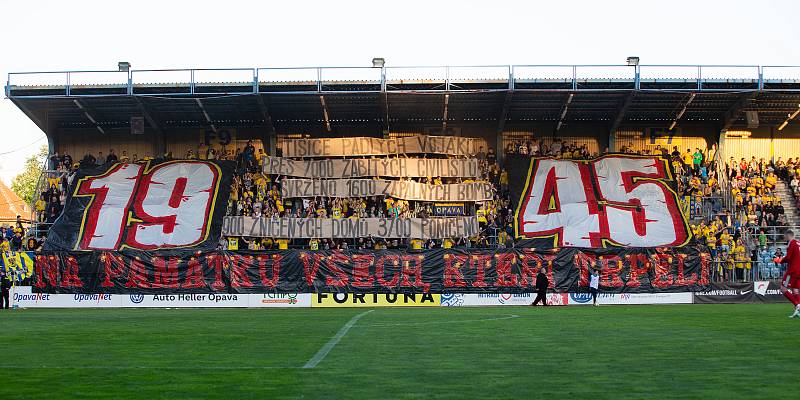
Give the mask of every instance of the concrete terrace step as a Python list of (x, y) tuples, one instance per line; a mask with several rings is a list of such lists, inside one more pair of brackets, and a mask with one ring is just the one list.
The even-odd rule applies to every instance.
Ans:
[(781, 203), (784, 207), (784, 212), (786, 216), (788, 224), (794, 226), (798, 225), (798, 221), (800, 221), (800, 213), (796, 207), (796, 203), (789, 185), (785, 182), (781, 181), (776, 185), (775, 192), (780, 199)]

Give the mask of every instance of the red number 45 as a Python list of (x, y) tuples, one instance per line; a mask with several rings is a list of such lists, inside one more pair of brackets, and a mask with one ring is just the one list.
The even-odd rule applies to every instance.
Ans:
[(532, 159), (529, 178), (517, 211), (516, 223), (518, 236), (533, 238), (552, 238), (556, 247), (594, 247), (621, 246), (644, 247), (679, 246), (688, 243), (690, 234), (674, 193), (667, 182), (672, 180), (665, 160), (657, 157), (639, 157), (610, 155), (587, 162), (550, 159)]

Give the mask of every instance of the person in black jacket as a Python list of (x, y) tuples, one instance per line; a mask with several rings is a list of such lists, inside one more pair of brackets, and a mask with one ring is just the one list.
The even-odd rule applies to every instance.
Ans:
[(546, 293), (547, 289), (549, 285), (549, 281), (547, 277), (545, 268), (541, 267), (536, 277), (536, 283), (537, 295), (534, 301), (531, 305), (535, 306), (541, 301), (543, 306), (547, 306)]
[(10, 289), (12, 285), (11, 278), (7, 276), (4, 270), (0, 269), (0, 309), (10, 309)]

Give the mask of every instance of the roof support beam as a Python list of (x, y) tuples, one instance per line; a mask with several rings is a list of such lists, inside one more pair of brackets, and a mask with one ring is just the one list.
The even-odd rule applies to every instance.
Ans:
[(444, 96), (443, 119), (442, 117), (442, 131), (443, 135), (446, 132), (447, 128), (447, 123), (449, 108), (449, 102), (450, 94), (446, 93)]
[(78, 99), (73, 99), (74, 104), (83, 112), (86, 117), (96, 128), (100, 132), (105, 135), (106, 134), (105, 130), (101, 127), (97, 121), (93, 116), (91, 110)]
[(723, 117), (722, 122), (721, 131), (727, 131), (736, 123), (751, 101), (755, 100), (759, 92), (753, 91), (742, 94), (739, 98), (726, 112)]
[(217, 133), (218, 131), (216, 127), (205, 108), (200, 98), (196, 98), (195, 100), (203, 114), (205, 118), (207, 123), (209, 124), (211, 128), (214, 133)]
[(563, 124), (570, 105), (574, 97), (574, 93), (570, 93), (562, 109), (559, 120), (556, 127), (556, 131), (559, 131)]
[(507, 118), (512, 101), (513, 91), (509, 90), (506, 93), (503, 105), (500, 114), (498, 118), (497, 134), (501, 135), (505, 128)]
[(624, 120), (625, 116), (633, 101), (635, 96), (636, 91), (630, 91), (624, 100), (621, 106), (618, 108), (615, 119), (614, 119), (609, 131), (609, 134), (612, 135), (617, 131)]
[(505, 129), (505, 126), (512, 101), (513, 95), (513, 90), (507, 90), (505, 97), (504, 102), (499, 115), (497, 129), (495, 137), (495, 144), (496, 153), (502, 162), (505, 156), (505, 152), (503, 146), (503, 133)]
[(331, 125), (329, 115), (329, 113), (324, 96), (325, 95), (319, 95), (319, 97), (320, 103), (323, 109), (323, 113), (325, 125), (328, 132), (331, 132)]
[(267, 130), (262, 137), (262, 146), (266, 146), (266, 153), (272, 156), (276, 155), (277, 142), (276, 131), (271, 115), (262, 95), (260, 94), (255, 94), (261, 115), (267, 128)]
[(148, 123), (158, 134), (163, 135), (163, 131), (158, 122), (153, 116), (153, 114), (148, 110), (147, 106), (143, 103), (139, 97), (133, 96), (134, 101), (136, 102), (139, 109), (145, 119)]
[(679, 120), (680, 120), (687, 110), (688, 106), (692, 103), (696, 96), (696, 92), (695, 94), (694, 92), (689, 94), (688, 99), (684, 104), (682, 108), (677, 114), (675, 118), (671, 123), (668, 129), (670, 131), (672, 131), (676, 126)]
[(386, 91), (382, 91), (379, 96), (380, 105), (381, 109), (382, 123), (382, 130), (385, 136), (388, 137), (388, 133), (390, 132), (389, 117), (388, 94), (386, 92)]
[(133, 98), (145, 119), (155, 132), (154, 150), (154, 154), (158, 155), (166, 153), (166, 137), (163, 130), (158, 122), (148, 108), (140, 98), (134, 95)]
[(268, 108), (261, 94), (256, 94), (256, 98), (258, 103), (260, 112), (265, 123), (269, 133), (271, 134), (275, 132), (275, 128)]
[(798, 108), (790, 114), (788, 115), (786, 120), (781, 124), (780, 124), (776, 130), (781, 131), (788, 125), (790, 121), (794, 120), (799, 114), (800, 116), (800, 104), (798, 104)]

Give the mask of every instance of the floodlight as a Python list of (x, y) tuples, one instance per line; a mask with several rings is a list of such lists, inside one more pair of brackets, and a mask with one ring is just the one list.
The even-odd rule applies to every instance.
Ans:
[(385, 59), (383, 58), (373, 58), (372, 60), (372, 64), (374, 68), (383, 68), (385, 64)]

